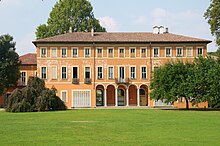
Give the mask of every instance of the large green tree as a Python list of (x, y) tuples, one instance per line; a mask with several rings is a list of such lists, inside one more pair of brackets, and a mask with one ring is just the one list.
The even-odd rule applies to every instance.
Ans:
[(17, 85), (17, 82), (20, 77), (19, 64), (19, 57), (17, 53), (15, 51), (15, 42), (13, 42), (13, 37), (9, 35), (4, 35), (0, 36), (0, 94), (1, 96), (8, 87)]
[(204, 14), (205, 19), (207, 19), (210, 26), (211, 31), (212, 35), (216, 37), (216, 42), (218, 45), (219, 47), (220, 45), (220, 1), (218, 0), (211, 0), (211, 4), (210, 5)]
[(93, 27), (94, 31), (101, 32), (106, 31), (106, 29), (100, 25), (99, 21), (94, 17), (93, 10), (91, 3), (87, 0), (59, 0), (55, 5), (50, 13), (50, 15), (47, 21), (47, 24), (43, 24), (37, 27), (36, 31), (36, 35), (37, 39), (39, 39), (53, 36), (57, 35), (62, 34), (69, 31), (70, 26), (71, 27), (73, 32), (90, 32)]

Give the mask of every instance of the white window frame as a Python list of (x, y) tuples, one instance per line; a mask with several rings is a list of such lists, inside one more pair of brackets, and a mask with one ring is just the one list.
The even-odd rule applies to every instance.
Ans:
[(124, 79), (126, 79), (126, 67), (123, 65), (119, 66), (118, 67), (118, 79), (120, 79), (120, 67), (124, 67)]
[[(114, 79), (114, 66), (108, 66), (108, 71), (107, 72), (109, 81), (110, 80)], [(113, 77), (111, 78), (109, 78), (109, 68), (112, 67), (113, 69)]]
[[(40, 47), (40, 57), (42, 58), (46, 58), (47, 56), (47, 48), (45, 47)], [(42, 54), (42, 49), (45, 49), (45, 55)]]
[[(27, 84), (27, 71), (20, 71), (21, 73), (21, 84), (22, 86), (26, 86)], [(25, 82), (24, 85), (22, 80), (23, 78), (22, 73), (25, 73)]]
[[(118, 58), (125, 58), (125, 48), (123, 47), (119, 47), (118, 50)], [(123, 49), (124, 50), (124, 54), (123, 57), (120, 57), (120, 49)]]
[[(60, 54), (61, 54), (61, 58), (66, 58), (67, 57), (67, 53), (68, 51), (66, 47), (61, 47)], [(64, 55), (63, 57), (62, 51), (64, 48), (66, 51), (65, 57)]]
[(99, 55), (98, 50), (101, 49), (102, 50), (101, 55), (102, 58), (103, 56), (103, 50), (104, 52), (103, 47), (96, 47), (96, 57), (98, 57), (98, 53)]
[[(77, 58), (78, 56), (78, 47), (73, 47), (71, 48), (72, 52), (72, 58)], [(74, 51), (72, 50), (76, 50), (77, 53), (75, 57), (73, 53)]]
[[(165, 57), (171, 57), (172, 57), (172, 47), (165, 47)], [(170, 55), (168, 56), (167, 55), (167, 49), (170, 49)]]
[[(160, 48), (158, 47), (153, 47), (153, 52), (152, 50), (153, 54), (153, 57), (160, 57)], [(155, 49), (158, 49), (158, 55), (155, 56), (154, 52), (155, 54)]]
[[(146, 58), (147, 56), (147, 47), (141, 47), (140, 50), (140, 57), (142, 58)], [(145, 57), (142, 57), (142, 49), (145, 49)]]
[[(197, 57), (202, 56), (203, 56), (204, 52), (204, 51), (203, 47), (196, 47), (196, 55)], [(202, 54), (198, 54), (198, 49), (202, 49)]]
[[(51, 78), (52, 80), (56, 80), (57, 78), (57, 66), (52, 66), (51, 69)], [(53, 68), (55, 68), (55, 78), (53, 78)]]
[[(85, 107), (91, 107), (92, 102), (91, 104), (92, 101), (92, 97), (91, 92), (92, 94), (91, 90), (87, 90), (85, 89), (83, 90), (80, 89), (76, 90), (72, 90), (72, 103), (72, 107), (74, 107), (74, 102), (73, 104), (74, 99), (73, 98), (74, 98), (73, 94), (74, 96), (74, 91), (85, 91), (89, 92), (89, 96), (90, 94), (89, 99), (89, 105), (87, 106), (82, 106)], [(80, 107), (81, 107), (81, 106), (80, 105)]]
[[(107, 57), (110, 58), (114, 58), (114, 53), (114, 47), (108, 47), (107, 50)], [(112, 57), (109, 57), (109, 50), (112, 49), (113, 51), (112, 53), (113, 55)]]
[[(136, 58), (136, 47), (130, 47), (129, 50), (129, 54), (130, 58)], [(132, 53), (131, 52), (132, 49), (134, 49), (134, 57), (131, 56)]]
[[(137, 75), (136, 66), (131, 66), (129, 67), (130, 79), (134, 80), (137, 79)], [(135, 71), (134, 69), (134, 78), (132, 78), (132, 74), (131, 69), (132, 68), (134, 67)]]
[(91, 79), (92, 75), (91, 66), (84, 66), (84, 79), (86, 79), (86, 67), (89, 67), (90, 69), (90, 75), (89, 79)]
[[(186, 56), (189, 57), (193, 57), (193, 47), (187, 47), (186, 50)], [(189, 48), (191, 51), (191, 55), (187, 54), (189, 53)]]
[[(50, 47), (51, 53), (51, 58), (56, 58), (57, 56), (57, 48), (56, 47), (52, 47), (51, 49)], [(53, 50), (55, 50), (55, 54), (54, 55), (56, 56), (53, 56), (53, 52), (54, 54)]]
[(76, 67), (77, 69), (77, 79), (81, 78), (80, 77), (79, 70), (79, 66), (72, 66), (72, 79), (73, 77), (73, 67)]
[[(64, 80), (68, 79), (68, 70), (67, 66), (62, 66), (61, 67), (61, 71), (60, 69), (61, 73), (61, 79)], [(63, 74), (62, 69), (64, 67), (66, 68), (66, 78), (63, 78), (62, 75), (63, 75), (62, 72)]]
[[(62, 101), (65, 103), (68, 103), (68, 90), (61, 90), (61, 95), (60, 96)], [(66, 92), (66, 102), (63, 100), (63, 92)]]
[[(97, 80), (101, 80), (104, 79), (103, 74), (104, 76), (103, 72), (104, 72), (103, 68), (104, 70), (103, 66), (97, 66)], [(98, 68), (101, 68), (102, 70), (101, 75), (102, 77), (100, 79), (99, 75), (99, 71)]]
[[(86, 58), (90, 58), (91, 56), (91, 47), (84, 47), (84, 57)], [(86, 55), (86, 51), (88, 48), (89, 52), (89, 55)]]
[[(176, 57), (183, 57), (183, 47), (176, 47)], [(181, 49), (181, 54), (179, 56), (178, 53), (178, 49)]]
[[(45, 66), (41, 66), (40, 69), (40, 78), (43, 79), (47, 79), (47, 67)], [(46, 70), (45, 75), (46, 73), (46, 77), (44, 78), (42, 78), (42, 68), (45, 68)]]
[[(140, 66), (140, 79), (145, 80), (149, 79), (148, 78), (148, 70), (147, 66)], [(142, 73), (142, 67), (145, 67), (146, 69), (146, 78), (143, 78)]]

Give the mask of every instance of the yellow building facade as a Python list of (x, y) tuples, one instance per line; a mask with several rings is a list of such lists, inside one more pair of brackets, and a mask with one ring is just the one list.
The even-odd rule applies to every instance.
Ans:
[[(196, 56), (206, 56), (207, 50), (207, 45), (211, 41), (206, 40), (168, 33), (169, 32), (157, 33), (117, 33), (97, 32), (93, 33), (87, 32), (74, 32), (43, 39), (37, 40), (33, 42), (37, 49), (37, 76), (45, 80), (46, 85), (49, 89), (54, 86), (57, 90), (57, 95), (64, 101), (68, 108), (87, 107), (92, 107), (92, 108), (100, 106), (106, 107), (111, 106), (147, 106), (152, 107), (166, 105), (161, 101), (155, 101), (151, 100), (149, 95), (150, 91), (149, 87), (153, 71), (157, 69), (160, 66), (172, 60), (193, 61)], [(173, 104), (173, 106), (180, 107), (185, 107), (184, 101), (178, 101)], [(200, 103), (197, 107), (208, 107), (208, 103)]]

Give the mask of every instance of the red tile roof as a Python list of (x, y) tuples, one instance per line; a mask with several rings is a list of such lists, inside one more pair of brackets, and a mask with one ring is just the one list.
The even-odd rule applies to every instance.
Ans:
[(19, 57), (20, 60), (22, 65), (37, 65), (37, 55), (34, 53), (29, 53), (27, 54), (26, 54), (22, 56)]
[(75, 42), (78, 43), (83, 43), (81, 42), (88, 43), (93, 43), (93, 42), (97, 43), (101, 42), (110, 43), (121, 43), (125, 42), (136, 43), (141, 43), (141, 42), (145, 43), (149, 42), (154, 43), (191, 43), (200, 42), (205, 43), (209, 43), (212, 41), (203, 39), (196, 38), (180, 35), (170, 33), (158, 34), (151, 33), (147, 32), (101, 32), (95, 32), (93, 37), (92, 35), (91, 37), (91, 32), (75, 32), (71, 33), (68, 33), (47, 38), (34, 41), (33, 42), (36, 46), (36, 43), (69, 43)]

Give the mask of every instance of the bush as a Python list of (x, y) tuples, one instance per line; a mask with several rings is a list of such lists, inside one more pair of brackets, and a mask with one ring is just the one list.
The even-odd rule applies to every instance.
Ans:
[(60, 110), (64, 110), (67, 108), (66, 107), (62, 100), (57, 96), (56, 95), (56, 89), (53, 87), (51, 90), (47, 88), (45, 88), (45, 84), (44, 81), (36, 77), (30, 77), (28, 81), (28, 85), (24, 88), (20, 90), (16, 89), (14, 90), (7, 100), (7, 102), (6, 111), (11, 112), (24, 112), (43, 111)]

